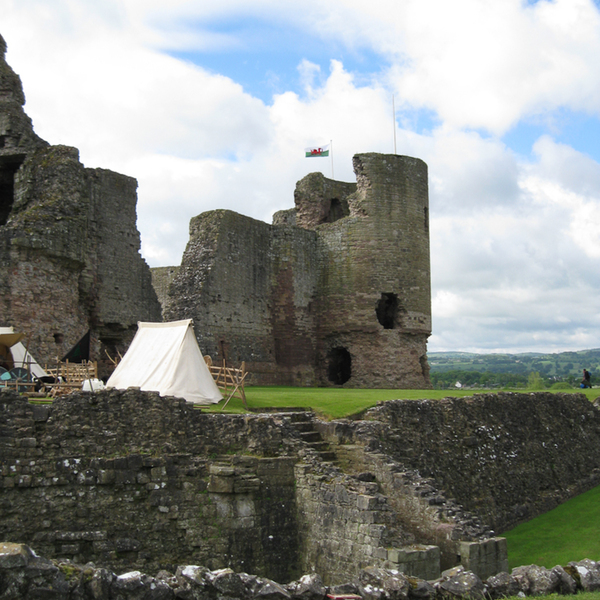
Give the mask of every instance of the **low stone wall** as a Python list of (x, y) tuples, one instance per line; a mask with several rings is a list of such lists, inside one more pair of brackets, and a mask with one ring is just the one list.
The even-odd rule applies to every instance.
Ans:
[[(193, 562), (214, 569), (227, 567), (287, 582), (304, 572), (318, 572), (327, 585), (349, 580), (365, 567), (388, 568), (427, 579), (460, 562), (483, 579), (506, 568), (506, 546), (487, 523), (494, 519), (506, 522), (516, 506), (528, 503), (530, 514), (588, 488), (595, 482), (600, 430), (597, 409), (577, 395), (518, 394), (437, 401), (391, 401), (372, 409), (362, 421), (339, 420), (327, 423), (305, 413), (234, 415), (204, 413), (185, 401), (136, 390), (77, 393), (55, 400), (52, 406), (34, 404), (6, 389), (0, 390), (0, 539), (28, 544), (51, 558), (97, 563), (120, 572), (130, 569), (172, 569), (178, 564)], [(309, 441), (319, 434), (332, 445), (327, 460)], [(497, 499), (493, 512), (479, 498)], [(521, 427), (538, 421), (537, 428), (523, 434)]]
[(182, 400), (131, 390), (93, 394), (77, 393), (55, 401), (52, 407), (29, 404), (25, 399), (5, 391), (0, 394), (0, 509), (0, 539), (27, 542), (49, 557), (96, 562), (114, 569), (170, 567), (180, 562), (198, 561), (211, 568), (230, 567), (257, 572), (286, 582), (298, 572), (298, 530), (295, 518), (294, 465), (298, 459), (291, 452), (295, 432), (277, 418), (214, 415), (204, 414)]
[(424, 495), (435, 505), (437, 496), (447, 499), (453, 499), (462, 508), (450, 510), (466, 513), (460, 536), (464, 540), (470, 528), (489, 527), (487, 535), (508, 530), (517, 525), (553, 508), (570, 498), (600, 484), (600, 412), (581, 394), (537, 393), (477, 394), (471, 397), (436, 400), (400, 400), (383, 402), (366, 413), (363, 420), (355, 423), (344, 421), (323, 426), (330, 440), (358, 444), (396, 464), (402, 472), (417, 472), (422, 482)]
[[(369, 479), (385, 496), (394, 513), (397, 525), (403, 532), (403, 542), (410, 544), (416, 541), (438, 548), (438, 569), (447, 569), (457, 564), (457, 558), (462, 556), (460, 545), (461, 540), (471, 542), (473, 549), (482, 543), (495, 546), (495, 561), (489, 560), (473, 563), (472, 570), (482, 577), (507, 569), (506, 544), (494, 537), (494, 532), (475, 515), (467, 511), (455, 501), (446, 497), (434, 479), (422, 477), (418, 471), (409, 469), (380, 451), (378, 439), (374, 437), (372, 422), (357, 422), (345, 421), (318, 422), (318, 428), (334, 449), (339, 461), (347, 472), (354, 472), (358, 478)], [(365, 443), (347, 443), (351, 440)], [(415, 575), (422, 576), (422, 572), (416, 571)], [(489, 549), (482, 553), (490, 555)]]
[(84, 566), (66, 561), (55, 561), (39, 557), (28, 547), (20, 544), (0, 543), (0, 599), (105, 600), (173, 600), (177, 598), (192, 600), (227, 598), (231, 600), (322, 600), (326, 598), (342, 598), (351, 600), (494, 600), (509, 596), (540, 596), (552, 594), (577, 594), (580, 590), (591, 592), (600, 590), (600, 563), (587, 559), (548, 569), (534, 565), (513, 569), (512, 573), (504, 572), (482, 581), (476, 574), (461, 567), (444, 572), (440, 578), (430, 581), (407, 576), (397, 571), (371, 567), (361, 570), (356, 578), (337, 586), (325, 586), (317, 573), (306, 575), (295, 581), (283, 585), (271, 580), (245, 573), (236, 573), (229, 569), (210, 571), (206, 567), (194, 565), (179, 566), (172, 572), (160, 571), (154, 576), (135, 571), (118, 575), (89, 563)]
[[(323, 575), (326, 583), (337, 583), (352, 578), (358, 569), (371, 565), (384, 566), (388, 557), (388, 548), (400, 548), (409, 541), (397, 525), (395, 515), (386, 497), (379, 493), (378, 484), (349, 478), (333, 466), (305, 463), (296, 466), (299, 520), (301, 529), (302, 548), (301, 557), (303, 571), (314, 570)], [(439, 561), (436, 569), (439, 574)]]

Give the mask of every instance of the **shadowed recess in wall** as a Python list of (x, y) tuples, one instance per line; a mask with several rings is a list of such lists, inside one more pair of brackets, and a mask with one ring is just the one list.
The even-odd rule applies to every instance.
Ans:
[(348, 381), (351, 377), (352, 372), (351, 363), (351, 356), (347, 349), (342, 347), (331, 349), (328, 359), (328, 380), (335, 385), (342, 385)]
[(376, 309), (377, 319), (384, 329), (395, 329), (398, 324), (399, 305), (397, 295), (393, 293), (382, 293)]
[[(11, 212), (14, 199), (14, 177), (15, 173), (19, 168), (23, 161), (24, 157), (10, 156), (5, 156), (0, 158), (0, 226), (5, 225)], [(2, 140), (0, 147), (4, 146)], [(3, 135), (0, 140), (4, 139)]]

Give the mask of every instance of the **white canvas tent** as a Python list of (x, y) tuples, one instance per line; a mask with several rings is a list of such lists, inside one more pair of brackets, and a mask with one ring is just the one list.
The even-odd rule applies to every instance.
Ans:
[(13, 368), (22, 368), (26, 370), (34, 377), (40, 377), (47, 376), (45, 372), (21, 342), (20, 340), (24, 338), (26, 334), (14, 332), (13, 327), (0, 327), (0, 354), (6, 358), (9, 352), (12, 358)]
[(145, 391), (157, 391), (162, 396), (183, 397), (188, 401), (200, 404), (213, 404), (222, 400), (222, 396), (203, 358), (195, 337), (191, 319), (166, 323), (138, 322), (138, 330), (127, 352), (107, 382), (107, 388), (125, 389), (136, 386)]
[(34, 377), (38, 378), (47, 376), (46, 373), (33, 357), (21, 342), (18, 342), (9, 348), (13, 358), (15, 368), (22, 368), (27, 370)]

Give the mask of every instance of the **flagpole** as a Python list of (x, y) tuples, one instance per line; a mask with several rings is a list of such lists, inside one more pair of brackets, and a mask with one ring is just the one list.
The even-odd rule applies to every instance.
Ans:
[(334, 179), (334, 175), (333, 156), (333, 151), (332, 140), (330, 140), (330, 147), (331, 159), (331, 163), (332, 179)]
[(397, 154), (396, 145), (396, 119), (395, 106), (394, 93), (392, 96), (393, 117), (393, 129), (394, 149), (394, 154)]

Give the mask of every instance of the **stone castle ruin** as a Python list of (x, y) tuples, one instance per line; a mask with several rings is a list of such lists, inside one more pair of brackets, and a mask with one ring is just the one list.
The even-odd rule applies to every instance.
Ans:
[[(239, 415), (209, 414), (182, 400), (136, 389), (70, 393), (48, 405), (31, 403), (12, 389), (0, 388), (0, 542), (27, 544), (46, 557), (99, 565), (119, 571), (173, 569), (179, 563), (231, 569), (289, 582), (303, 573), (319, 574), (329, 586), (350, 581), (364, 568), (387, 569), (426, 579), (436, 578), (442, 569), (459, 564), (484, 578), (507, 569), (506, 541), (496, 535), (600, 483), (600, 411), (581, 394), (494, 394), (441, 400), (389, 401), (370, 409), (358, 420), (321, 421), (310, 411)], [(190, 222), (190, 239), (180, 266), (150, 271), (139, 253), (135, 179), (105, 170), (84, 168), (74, 147), (51, 146), (36, 135), (25, 112), (21, 81), (4, 60), (6, 45), (0, 36), (0, 323), (29, 333), (28, 346), (41, 362), (53, 360), (90, 331), (96, 360), (106, 349), (125, 348), (138, 320), (161, 321), (161, 303), (167, 320), (193, 317), (201, 348), (214, 357), (245, 362), (259, 384), (430, 387), (425, 345), (431, 329), (427, 167), (421, 160), (397, 155), (359, 154), (353, 158), (357, 184), (340, 183), (312, 173), (297, 184), (294, 209), (276, 214), (272, 226), (222, 209), (200, 215)], [(27, 576), (42, 581), (55, 568), (31, 555), (12, 555), (0, 550), (1, 592), (27, 562)], [(431, 598), (426, 588), (416, 586), (412, 600)], [(220, 590), (222, 596), (248, 598), (248, 594)], [(35, 597), (66, 597), (47, 589)]]
[[(26, 333), (29, 350), (44, 365), (64, 356), (89, 330), (92, 361), (126, 349), (138, 321), (193, 319), (200, 348), (216, 360), (244, 361), (254, 383), (265, 384), (430, 388), (426, 346), (431, 327), (427, 166), (422, 161), (401, 155), (358, 154), (353, 158), (357, 184), (330, 180), (315, 172), (296, 184), (294, 209), (277, 213), (271, 225), (222, 209), (197, 216), (190, 222), (190, 238), (180, 266), (155, 269), (153, 275), (140, 255), (140, 237), (136, 227), (136, 180), (107, 170), (84, 168), (74, 147), (51, 146), (36, 135), (23, 107), (25, 100), (20, 79), (5, 61), (6, 42), (0, 37), (0, 322)], [(100, 374), (108, 374), (108, 363)]]
[(102, 169), (87, 169), (80, 163), (77, 149), (64, 146), (51, 146), (34, 133), (31, 121), (23, 109), (25, 99), (20, 79), (5, 61), (6, 44), (0, 35), (0, 324), (25, 332), (28, 348), (41, 363), (50, 363), (63, 355), (90, 330), (92, 360), (104, 357), (103, 346), (113, 352), (116, 346), (122, 350), (133, 335), (138, 320), (161, 321), (161, 309), (151, 283), (150, 269), (140, 255), (140, 237), (136, 227), (137, 182), (133, 178)]
[(200, 347), (212, 357), (236, 362), (245, 361), (254, 383), (288, 385), (343, 385), (358, 387), (430, 388), (426, 344), (431, 328), (428, 197), (427, 166), (421, 160), (401, 155), (357, 154), (353, 161), (357, 184), (329, 180), (319, 173), (312, 173), (296, 184), (294, 209), (276, 213), (272, 225), (224, 209), (198, 215), (190, 222), (190, 238), (180, 266), (152, 270), (154, 283), (162, 302), (164, 320), (193, 319)]

